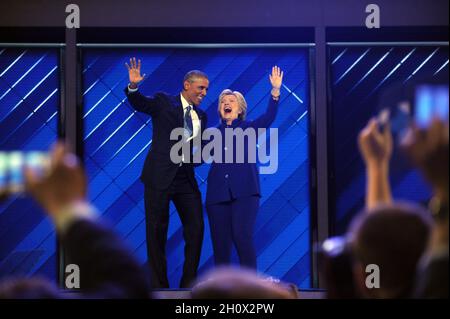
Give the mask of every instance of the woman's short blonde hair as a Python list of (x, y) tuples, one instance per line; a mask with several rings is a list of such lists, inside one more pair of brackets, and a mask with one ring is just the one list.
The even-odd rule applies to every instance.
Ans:
[(228, 95), (232, 95), (236, 97), (239, 106), (241, 111), (241, 113), (238, 118), (242, 120), (245, 120), (247, 111), (247, 103), (244, 97), (240, 92), (236, 91), (232, 91), (229, 89), (224, 89), (219, 96), (218, 105), (218, 109), (217, 109), (219, 116), (220, 117), (221, 117), (220, 110), (220, 106), (222, 101), (224, 97)]

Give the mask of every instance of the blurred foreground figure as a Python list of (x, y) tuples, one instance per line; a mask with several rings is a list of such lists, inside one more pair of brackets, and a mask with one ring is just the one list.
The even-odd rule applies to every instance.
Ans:
[(57, 287), (50, 282), (44, 278), (11, 278), (0, 282), (0, 299), (57, 299), (64, 298), (63, 294), (59, 291)]
[(265, 278), (258, 275), (253, 270), (242, 268), (234, 268), (230, 266), (223, 266), (214, 269), (199, 279), (192, 289), (192, 298), (197, 299), (298, 299), (298, 291), (294, 284), (285, 284), (275, 281), (270, 278)]
[[(85, 298), (149, 298), (149, 292), (145, 277), (140, 267), (131, 254), (123, 245), (120, 239), (109, 229), (96, 220), (97, 213), (95, 208), (87, 201), (86, 196), (87, 186), (86, 177), (75, 155), (69, 153), (63, 144), (58, 143), (51, 152), (51, 161), (49, 173), (40, 178), (31, 171), (26, 171), (26, 188), (31, 195), (44, 209), (52, 220), (70, 263), (78, 265), (80, 272), (80, 286), (78, 292)], [(12, 279), (1, 284), (1, 297), (8, 298), (22, 298), (26, 299), (55, 298), (63, 297), (51, 283), (41, 279)]]
[(429, 208), (435, 219), (435, 223), (427, 250), (421, 261), (418, 271), (417, 276), (416, 290), (414, 296), (418, 298), (448, 298), (449, 284), (449, 218), (448, 220), (449, 212), (449, 170), (448, 166), (449, 156), (449, 130), (448, 119), (446, 122), (439, 119), (434, 119), (429, 127), (425, 129), (419, 129), (416, 125), (411, 126), (402, 142), (402, 147), (433, 187), (434, 196), (430, 202)]
[(353, 258), (351, 248), (345, 237), (345, 236), (330, 237), (322, 243), (317, 249), (319, 269), (320, 273), (324, 280), (326, 292), (326, 299), (358, 299), (359, 296), (356, 290), (355, 283), (353, 276), (353, 266), (352, 268)]
[[(430, 227), (430, 235), (427, 241), (425, 249), (418, 264), (418, 269), (415, 280), (415, 287), (411, 287), (410, 295), (401, 294), (405, 297), (430, 298), (448, 298), (448, 258), (449, 254), (448, 219), (448, 159), (449, 151), (448, 147), (449, 133), (448, 120), (434, 118), (428, 126), (420, 128), (413, 120), (401, 141), (402, 148), (432, 186), (434, 195), (429, 204), (429, 210), (427, 218), (433, 216), (435, 221), (429, 223)], [(366, 205), (368, 214), (382, 209), (377, 206), (382, 205), (387, 209), (392, 202), (392, 197), (389, 182), (389, 161), (392, 153), (393, 143), (389, 122), (382, 131), (377, 120), (372, 119), (361, 132), (358, 140), (361, 153), (366, 164), (367, 178)], [(398, 235), (393, 237), (400, 238), (409, 235), (410, 239), (410, 245), (418, 245), (415, 249), (421, 249), (423, 243), (416, 241), (423, 238), (408, 232), (405, 227), (386, 224), (384, 228), (380, 226), (378, 230), (384, 238), (389, 227), (397, 227)], [(404, 237), (404, 246), (408, 244), (408, 239)], [(412, 208), (417, 211), (421, 209)], [(416, 226), (416, 231), (420, 230)], [(389, 241), (384, 244), (389, 245)]]
[[(366, 298), (381, 298), (385, 299), (410, 298), (413, 290), (416, 271), (417, 266), (422, 255), (425, 251), (428, 242), (432, 224), (428, 213), (418, 206), (403, 203), (380, 205), (362, 212), (352, 223), (348, 235), (353, 257), (353, 270), (356, 287), (361, 297)], [(372, 271), (374, 265), (379, 270), (378, 275)], [(369, 276), (373, 272), (375, 276), (373, 282)], [(368, 282), (374, 283), (374, 287)]]

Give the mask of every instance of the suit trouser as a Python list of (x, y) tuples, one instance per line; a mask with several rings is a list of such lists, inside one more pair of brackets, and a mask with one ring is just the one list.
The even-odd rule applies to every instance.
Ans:
[(145, 198), (147, 241), (147, 246), (152, 288), (169, 288), (169, 284), (167, 274), (167, 262), (165, 254), (169, 219), (169, 201), (174, 203), (183, 226), (183, 234), (185, 243), (184, 252), (185, 258), (180, 286), (185, 289), (195, 280), (200, 259), (203, 237), (204, 226), (203, 219), (201, 196), (198, 190), (194, 189), (187, 176), (183, 165), (179, 168), (174, 180), (167, 191), (160, 191), (145, 187)]
[(256, 260), (256, 254), (253, 241), (253, 237), (254, 227), (259, 206), (259, 196), (251, 196), (240, 198), (230, 201), (206, 206), (210, 226), (214, 252), (214, 257), (216, 265), (229, 264), (231, 260), (232, 246), (234, 242), (240, 261), (240, 264), (247, 267), (256, 269), (257, 265)]

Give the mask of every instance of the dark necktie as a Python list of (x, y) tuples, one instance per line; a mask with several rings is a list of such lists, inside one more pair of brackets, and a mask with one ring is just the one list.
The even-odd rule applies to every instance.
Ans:
[(186, 131), (187, 138), (191, 137), (193, 133), (193, 126), (191, 114), (191, 108), (193, 108), (189, 105), (186, 109), (186, 111), (184, 115), (184, 127), (187, 132)]

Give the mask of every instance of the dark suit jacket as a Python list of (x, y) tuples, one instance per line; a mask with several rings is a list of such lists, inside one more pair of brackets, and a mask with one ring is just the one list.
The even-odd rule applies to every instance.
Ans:
[(67, 263), (72, 263), (78, 265), (80, 270), (80, 287), (83, 297), (104, 298), (150, 298), (149, 287), (146, 275), (132, 255), (124, 246), (116, 234), (108, 228), (104, 227), (100, 223), (88, 220), (78, 220), (71, 224), (61, 239), (65, 249)]
[[(222, 152), (222, 163), (212, 162), (208, 177), (206, 200), (205, 204), (208, 205), (231, 200), (235, 198), (245, 197), (255, 195), (260, 196), (260, 186), (258, 169), (256, 163), (249, 163), (247, 156), (248, 146), (247, 139), (243, 146), (245, 150), (244, 163), (225, 163), (225, 151)], [(218, 127), (222, 134), (222, 147), (225, 148), (225, 128), (236, 128), (240, 127), (244, 130), (248, 128), (268, 128), (273, 122), (276, 116), (278, 107), (278, 101), (273, 100), (270, 96), (268, 107), (265, 113), (257, 119), (253, 121), (244, 121), (237, 119), (229, 126), (224, 122)], [(234, 152), (236, 159), (236, 148)], [(236, 146), (235, 140), (233, 145)]]
[[(165, 190), (169, 187), (175, 176), (180, 163), (173, 163), (170, 158), (170, 149), (179, 141), (174, 141), (170, 140), (170, 135), (173, 129), (178, 128), (184, 128), (183, 115), (183, 110), (180, 96), (170, 96), (164, 93), (158, 93), (151, 97), (147, 97), (143, 95), (138, 91), (130, 93), (126, 87), (125, 92), (131, 105), (136, 110), (148, 114), (152, 117), (153, 130), (152, 145), (147, 155), (141, 176), (141, 180), (145, 186), (158, 190)], [(189, 164), (186, 164), (188, 178), (195, 189), (198, 190), (198, 186), (194, 174), (194, 166), (192, 159)], [(194, 108), (201, 122), (201, 134), (205, 128), (207, 123), (206, 113), (194, 106)]]

